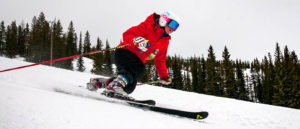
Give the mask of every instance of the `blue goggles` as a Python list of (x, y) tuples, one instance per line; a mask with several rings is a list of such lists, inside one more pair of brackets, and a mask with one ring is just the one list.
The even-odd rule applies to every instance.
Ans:
[(173, 31), (176, 31), (179, 26), (179, 23), (176, 21), (175, 20), (171, 20), (168, 25), (169, 27), (173, 29)]

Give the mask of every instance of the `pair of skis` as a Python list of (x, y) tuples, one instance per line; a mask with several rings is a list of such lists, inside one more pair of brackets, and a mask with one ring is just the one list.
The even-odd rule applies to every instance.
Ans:
[(198, 120), (207, 118), (209, 114), (205, 111), (197, 112), (184, 111), (180, 110), (167, 108), (163, 107), (155, 106), (156, 102), (153, 100), (137, 100), (131, 97), (120, 95), (112, 92), (110, 93), (102, 93), (102, 95), (112, 98), (122, 100), (129, 104), (130, 105), (134, 107), (135, 107), (139, 108), (156, 112), (168, 114), (185, 118), (188, 118)]

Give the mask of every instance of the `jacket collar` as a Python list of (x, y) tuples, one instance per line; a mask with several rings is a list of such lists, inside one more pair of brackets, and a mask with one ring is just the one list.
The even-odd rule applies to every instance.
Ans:
[[(160, 27), (156, 21), (158, 21), (158, 20), (160, 16), (159, 14), (153, 13), (153, 14), (147, 17), (146, 22), (146, 23), (150, 23), (148, 24), (152, 25), (152, 27), (154, 31), (157, 35), (163, 36), (163, 35), (165, 32), (164, 28)], [(163, 38), (167, 38), (169, 41), (171, 38), (171, 36), (169, 35), (165, 37), (161, 37)]]

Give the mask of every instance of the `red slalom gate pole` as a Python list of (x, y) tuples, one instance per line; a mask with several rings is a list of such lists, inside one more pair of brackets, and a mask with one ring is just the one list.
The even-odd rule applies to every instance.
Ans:
[(79, 55), (70, 56), (70, 57), (61, 58), (53, 60), (42, 62), (29, 65), (22, 66), (13, 68), (0, 71), (1, 72), (5, 72), (19, 69), (24, 68), (30, 67), (38, 65), (45, 64), (49, 63), (54, 62), (65, 60), (78, 57), (83, 56), (83, 54), (79, 54)]
[(75, 58), (83, 56), (90, 55), (102, 52), (113, 50), (115, 49), (124, 47), (129, 45), (131, 44), (126, 44), (124, 45), (112, 48), (101, 50), (96, 51), (92, 52), (85, 53), (71, 56), (57, 59), (53, 60), (51, 60), (43, 62), (33, 64), (29, 65), (22, 66), (8, 69), (4, 70), (1, 70), (0, 72), (4, 72), (20, 69), (30, 67), (38, 65), (50, 63), (54, 62), (61, 61), (73, 58)]

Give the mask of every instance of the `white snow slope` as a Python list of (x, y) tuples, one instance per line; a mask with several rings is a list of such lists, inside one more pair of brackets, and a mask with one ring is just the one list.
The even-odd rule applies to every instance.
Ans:
[[(0, 73), (0, 129), (201, 129), (296, 129), (300, 129), (300, 110), (254, 103), (193, 93), (170, 89), (161, 87), (144, 85), (138, 86), (132, 96), (141, 99), (152, 99), (156, 100), (158, 106), (194, 111), (200, 111), (204, 110), (210, 113), (208, 119), (197, 121), (144, 110), (129, 106), (125, 104), (121, 104), (116, 101), (98, 95), (99, 93), (86, 91), (84, 88), (79, 88), (78, 85), (84, 85), (91, 78), (97, 76), (87, 73), (83, 73), (66, 70), (45, 66), (37, 66), (33, 67)], [(0, 57), (0, 70), (30, 64), (22, 61)], [(63, 91), (71, 94), (65, 94), (55, 91)]]

